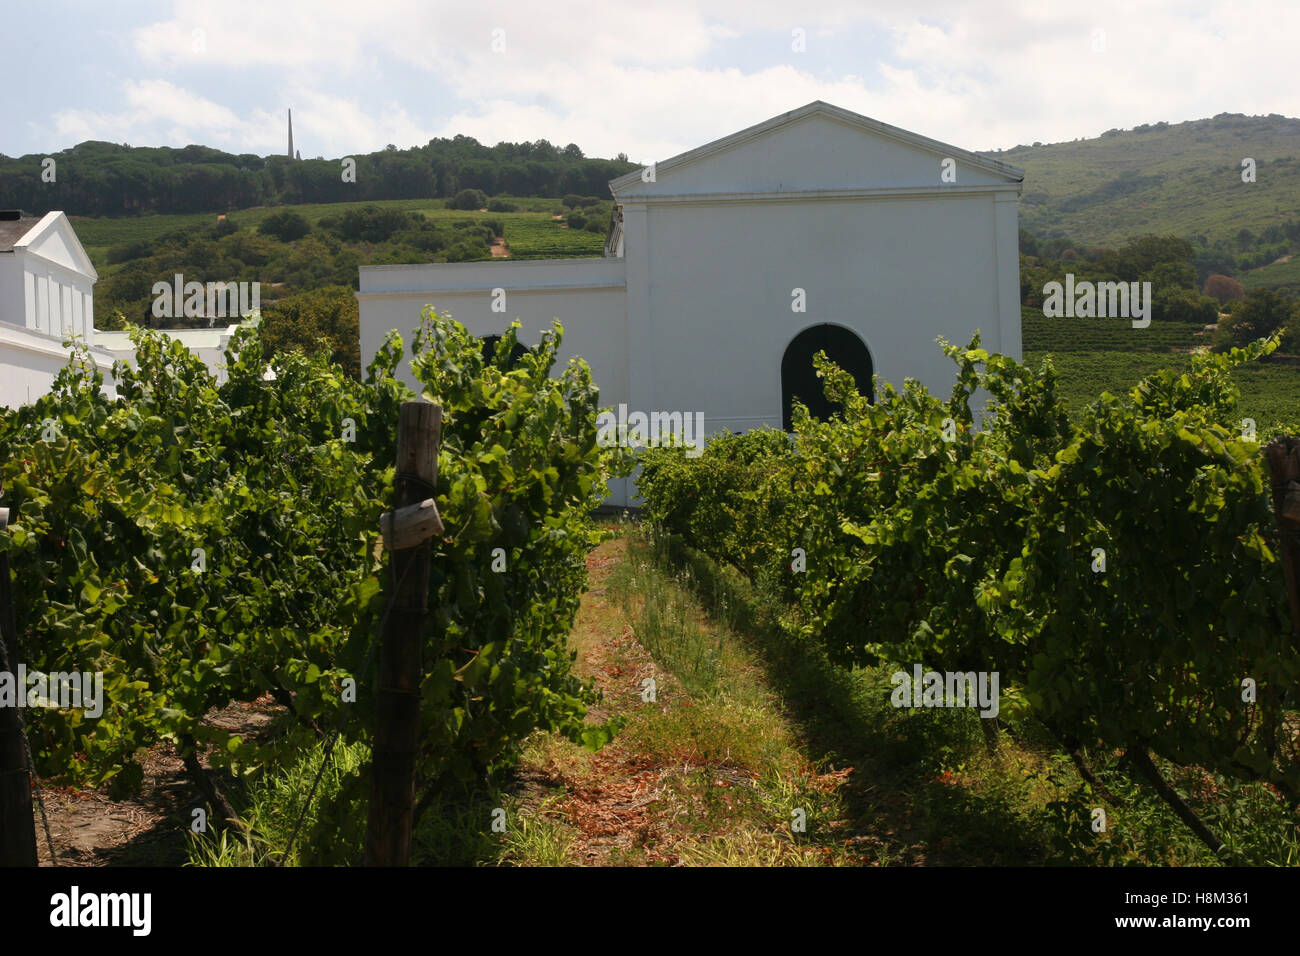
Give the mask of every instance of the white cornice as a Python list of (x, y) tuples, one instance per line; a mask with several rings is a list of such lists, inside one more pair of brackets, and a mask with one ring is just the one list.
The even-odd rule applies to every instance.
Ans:
[[(0, 347), (66, 360), (71, 357), (71, 350), (63, 346), (63, 338), (12, 324), (0, 320)], [(100, 368), (111, 369), (115, 357), (92, 345), (89, 350), (91, 356)]]
[(553, 267), (557, 264), (572, 265), (588, 264), (592, 267), (611, 268), (611, 259), (602, 255), (589, 255), (569, 258), (525, 259), (487, 259), (468, 262), (446, 263), (417, 263), (362, 265), (358, 267), (360, 273), (394, 271), (405, 271), (428, 268), (450, 269), (463, 269), (469, 271), (500, 269)]
[[(380, 290), (360, 291), (353, 293), (358, 300), (391, 299), (421, 299), (428, 301), (428, 296), (491, 295), (492, 288), (477, 286), (463, 287), (430, 288), (419, 290), (387, 291)], [(577, 291), (626, 291), (626, 281), (603, 283), (580, 283), (560, 285), (530, 286), (511, 285), (506, 287), (511, 295), (530, 294), (561, 293)]]
[(984, 184), (974, 185), (919, 186), (839, 189), (796, 190), (779, 192), (731, 192), (640, 195), (625, 201), (625, 209), (658, 204), (700, 203), (704, 204), (826, 201), (910, 199), (938, 199), (987, 194), (1007, 194), (1002, 198), (1018, 200), (1019, 184)]

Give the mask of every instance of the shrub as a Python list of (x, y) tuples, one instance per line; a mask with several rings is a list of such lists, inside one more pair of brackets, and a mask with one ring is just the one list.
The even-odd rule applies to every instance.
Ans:
[(454, 197), (446, 201), (447, 208), (459, 210), (478, 210), (486, 207), (488, 199), (485, 193), (479, 189), (463, 189), (456, 193)]
[(1175, 321), (1203, 326), (1213, 324), (1218, 320), (1218, 304), (1213, 298), (1183, 289), (1166, 289), (1154, 293), (1154, 314), (1160, 321)]
[(133, 242), (111, 246), (108, 250), (106, 255), (107, 263), (111, 265), (141, 258), (145, 258), (153, 254), (153, 244), (146, 239)]
[(307, 220), (300, 214), (292, 210), (286, 210), (273, 214), (262, 220), (258, 227), (260, 233), (271, 236), (285, 242), (295, 241), (307, 235), (311, 228)]
[(1212, 297), (1222, 303), (1232, 300), (1244, 298), (1246, 292), (1238, 281), (1228, 276), (1220, 274), (1213, 274), (1208, 277), (1203, 290), (1205, 295)]
[(1222, 349), (1244, 345), (1256, 339), (1266, 337), (1290, 323), (1295, 304), (1274, 290), (1268, 289), (1255, 289), (1244, 299), (1237, 302), (1230, 315), (1220, 319), (1215, 344)]

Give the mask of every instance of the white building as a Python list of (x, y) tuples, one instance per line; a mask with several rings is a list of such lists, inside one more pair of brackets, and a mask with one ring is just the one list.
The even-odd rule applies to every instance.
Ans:
[[(1017, 210), (1023, 170), (902, 130), (820, 101), (610, 182), (619, 221), (603, 258), (360, 267), (361, 361), (368, 363), (389, 330), (398, 329), (408, 342), (426, 303), (450, 314), (478, 336), (497, 333), (518, 316), (528, 345), (558, 316), (566, 330), (561, 359), (580, 354), (590, 365), (604, 405), (646, 412), (703, 412), (707, 431), (788, 425), (790, 402), (797, 396), (816, 411), (826, 409), (810, 359), (822, 347), (868, 390), (874, 373), (898, 387), (910, 376), (946, 396), (955, 370), (935, 341), (938, 335), (963, 345), (978, 328), (988, 349), (1021, 358)], [(611, 504), (632, 503), (633, 487), (611, 487)], [(506, 312), (493, 311), (494, 289), (505, 294)]]
[[(157, 333), (179, 342), (203, 362), (218, 384), (226, 382), (225, 355), (230, 338), (240, 328), (240, 324), (232, 324), (224, 327), (183, 329), (158, 329)], [(134, 346), (127, 331), (96, 331), (96, 344), (115, 359), (120, 359), (133, 368), (136, 364)]]
[(27, 403), (49, 391), (55, 377), (67, 365), (71, 351), (63, 346), (64, 340), (77, 334), (91, 347), (91, 357), (105, 374), (105, 388), (111, 388), (113, 355), (95, 346), (92, 286), (99, 276), (63, 212), (54, 211), (42, 217), (22, 217), (18, 212), (0, 211), (0, 405), (14, 407)]

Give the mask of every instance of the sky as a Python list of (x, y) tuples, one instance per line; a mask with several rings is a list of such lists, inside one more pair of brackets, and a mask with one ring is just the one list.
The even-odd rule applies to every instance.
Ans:
[(332, 158), (464, 133), (486, 143), (547, 139), (558, 146), (576, 142), (588, 156), (612, 157), (621, 151), (640, 164), (666, 158), (818, 99), (963, 148), (979, 151), (1097, 136), (1108, 129), (1234, 113), (1300, 115), (1294, 44), (1300, 33), (1300, 2), (1269, 2), (985, 0), (821, 0), (791, 4), (757, 0), (644, 0), (640, 2), (369, 0), (201, 0), (84, 2), (46, 1), (5, 6), (10, 85), (0, 103), (0, 154), (51, 153), (90, 139), (144, 146), (203, 144), (236, 153), (283, 153), (286, 145), (285, 110), (292, 106), (295, 146), (305, 158)]

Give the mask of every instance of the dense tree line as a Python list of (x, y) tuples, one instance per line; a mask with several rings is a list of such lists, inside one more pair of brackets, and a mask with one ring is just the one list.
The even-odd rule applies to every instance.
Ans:
[[(1245, 291), (1239, 282), (1213, 268), (1219, 264), (1233, 271), (1232, 260), (1206, 259), (1204, 247), (1175, 237), (1150, 235), (1131, 239), (1121, 249), (1071, 247), (1068, 240), (1055, 238), (1043, 241), (1023, 229), (1020, 236), (1021, 263), (1020, 274), (1022, 306), (1041, 307), (1046, 283), (1061, 282), (1068, 272), (1078, 281), (1107, 282), (1151, 282), (1154, 320), (1219, 326), (1213, 344), (1224, 350), (1282, 329), (1281, 348), (1284, 352), (1300, 352), (1300, 298), (1293, 298), (1286, 286)], [(1283, 236), (1292, 223), (1283, 228), (1269, 227)], [(1300, 223), (1296, 223), (1296, 235), (1300, 237)]]
[[(1233, 276), (1268, 265), (1288, 256), (1300, 254), (1300, 219), (1289, 219), (1256, 231), (1243, 227), (1233, 237), (1210, 240), (1206, 235), (1195, 235), (1184, 242), (1186, 246), (1184, 260), (1194, 268), (1198, 284), (1203, 285), (1211, 275)], [(1022, 228), (1020, 236), (1020, 248), (1024, 255), (1052, 259), (1062, 258), (1068, 252), (1090, 259), (1109, 250), (1085, 250), (1069, 237), (1041, 238)], [(1277, 283), (1279, 289), (1294, 295), (1300, 295), (1300, 284)]]
[(466, 189), (477, 189), (488, 195), (561, 197), (570, 194), (606, 196), (608, 181), (637, 167), (622, 155), (614, 160), (586, 158), (575, 143), (559, 148), (544, 140), (486, 146), (469, 136), (431, 139), (427, 145), (401, 150), (391, 145), (381, 152), (355, 155), (355, 182), (345, 182), (342, 159), (293, 160), (280, 156), (237, 155), (202, 146), (140, 148), (91, 140), (52, 155), (54, 182), (43, 181), (44, 156), (36, 154), (13, 158), (0, 155), (0, 207), (40, 212), (57, 209), (73, 215), (110, 216), (151, 213), (219, 212), (262, 205), (440, 197), (449, 198)]

